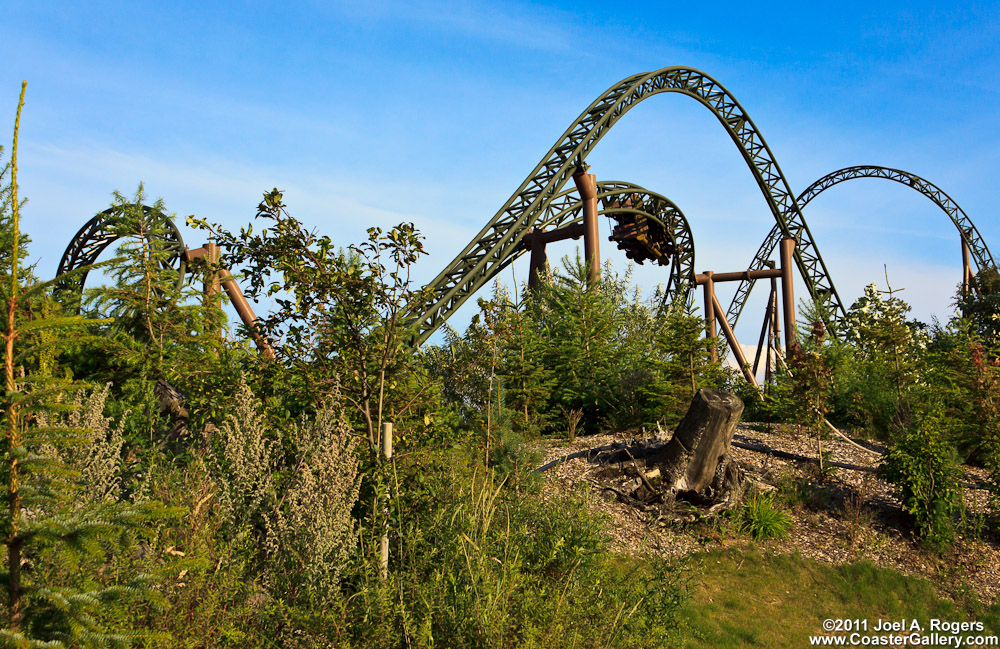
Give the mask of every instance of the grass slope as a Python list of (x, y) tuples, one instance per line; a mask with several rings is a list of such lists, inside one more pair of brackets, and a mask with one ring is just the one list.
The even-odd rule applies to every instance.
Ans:
[(823, 621), (828, 618), (868, 619), (870, 628), (878, 620), (918, 619), (924, 626), (931, 617), (951, 621), (978, 620), (985, 624), (987, 634), (1000, 633), (1000, 601), (987, 611), (975, 601), (954, 601), (941, 597), (929, 580), (911, 577), (864, 562), (849, 565), (829, 566), (795, 555), (765, 555), (755, 550), (719, 550), (695, 556), (695, 582), (680, 617), (684, 622), (682, 647), (723, 649), (729, 647), (807, 647), (809, 635), (820, 635)]

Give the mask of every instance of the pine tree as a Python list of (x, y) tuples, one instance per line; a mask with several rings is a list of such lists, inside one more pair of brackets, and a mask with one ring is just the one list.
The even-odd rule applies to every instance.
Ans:
[[(82, 350), (72, 365), (76, 375), (99, 384), (112, 382), (119, 406), (129, 413), (129, 431), (148, 440), (156, 439), (169, 426), (169, 439), (174, 442), (207, 421), (220, 422), (224, 417), (221, 407), (240, 375), (242, 361), (252, 356), (237, 346), (223, 344), (224, 316), (219, 303), (221, 297), (202, 296), (202, 282), (183, 282), (172, 256), (177, 253), (168, 237), (169, 218), (161, 198), (148, 207), (142, 184), (131, 198), (115, 192), (111, 208), (119, 244), (108, 274), (113, 283), (88, 290), (85, 302), (88, 315), (108, 321), (98, 328), (95, 344)], [(215, 270), (200, 262), (189, 274), (204, 279)], [(178, 396), (171, 415), (162, 405), (164, 391)]]
[[(82, 503), (74, 499), (81, 477), (60, 459), (65, 447), (85, 438), (83, 429), (68, 426), (61, 420), (74, 408), (68, 397), (87, 385), (35, 371), (25, 365), (25, 360), (39, 355), (39, 333), (50, 332), (53, 336), (40, 344), (57, 346), (67, 341), (68, 336), (83, 329), (86, 323), (78, 316), (46, 316), (25, 307), (43, 298), (56, 282), (25, 282), (20, 270), (22, 253), (17, 192), (17, 145), (19, 121), (27, 83), (23, 84), (18, 106), (10, 166), (10, 212), (2, 221), (10, 227), (1, 239), (9, 244), (6, 268), (0, 280), (4, 287), (4, 322), (2, 326), (4, 385), (0, 439), (0, 478), (5, 506), (0, 514), (0, 537), (6, 550), (6, 561), (0, 576), (5, 586), (4, 628), (0, 630), (0, 644), (15, 647), (121, 646), (140, 636), (135, 631), (110, 629), (106, 621), (115, 607), (135, 597), (152, 600), (151, 579), (142, 575), (101, 584), (89, 576), (60, 573), (44, 562), (55, 556), (66, 558), (102, 551), (102, 543), (131, 525), (146, 525), (163, 512), (154, 504), (131, 505), (102, 500)], [(58, 585), (53, 584), (53, 575), (64, 577)]]
[(540, 299), (544, 300), (549, 320), (541, 327), (547, 342), (544, 359), (546, 367), (550, 368), (556, 378), (552, 391), (552, 408), (580, 409), (584, 412), (583, 423), (588, 433), (597, 432), (598, 427), (617, 406), (612, 388), (615, 382), (615, 345), (619, 324), (614, 302), (603, 288), (602, 281), (590, 286), (587, 266), (577, 254), (576, 260), (563, 259), (564, 271), (555, 273), (553, 284), (540, 284)]
[(686, 410), (694, 394), (703, 387), (717, 387), (722, 384), (722, 373), (719, 364), (711, 362), (711, 349), (718, 341), (709, 340), (705, 335), (705, 321), (696, 311), (693, 295), (680, 292), (684, 297), (675, 300), (665, 307), (658, 317), (657, 337), (655, 342), (659, 355), (656, 368), (664, 380), (663, 398), (665, 409), (679, 419)]

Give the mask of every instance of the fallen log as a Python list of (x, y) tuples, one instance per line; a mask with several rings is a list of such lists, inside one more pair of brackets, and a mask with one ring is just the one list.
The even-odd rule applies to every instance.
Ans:
[(534, 473), (542, 473), (563, 463), (570, 460), (582, 457), (587, 457), (590, 461), (592, 455), (605, 451), (613, 450), (620, 452), (628, 447), (623, 443), (614, 443), (612, 444), (586, 449), (566, 455), (551, 461), (533, 470)]

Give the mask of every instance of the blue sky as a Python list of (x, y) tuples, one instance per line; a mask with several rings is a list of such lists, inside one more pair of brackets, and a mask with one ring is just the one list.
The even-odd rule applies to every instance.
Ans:
[[(835, 8), (742, 5), (705, 9), (677, 8), (668, 3), (631, 4), (442, 2), (324, 3), (42, 3), (6, 0), (1, 28), (0, 119), (11, 125), (21, 79), (29, 83), (21, 129), (20, 190), (30, 201), (23, 215), (41, 277), (50, 276), (73, 232), (109, 203), (113, 189), (131, 195), (139, 182), (181, 217), (192, 213), (235, 229), (251, 219), (262, 192), (276, 186), (284, 190), (292, 214), (345, 245), (363, 238), (365, 227), (411, 221), (428, 236), (428, 252), (417, 268), (417, 279), (428, 281), (480, 230), (582, 110), (608, 87), (627, 75), (677, 64), (699, 68), (723, 83), (752, 116), (796, 193), (827, 172), (855, 164), (878, 164), (911, 171), (940, 186), (960, 204), (1000, 255), (996, 172), (1000, 164), (1000, 5), (990, 4), (885, 6), (843, 3)], [(630, 180), (669, 197), (683, 209), (694, 229), (698, 270), (731, 271), (745, 267), (774, 221), (739, 152), (711, 114), (689, 98), (667, 94), (644, 102), (618, 123), (587, 159), (599, 180)], [(960, 271), (959, 238), (944, 214), (918, 193), (888, 181), (858, 180), (830, 189), (807, 207), (804, 213), (843, 300), (849, 305), (870, 281), (884, 285), (884, 267), (919, 319), (946, 318)], [(760, 316), (751, 305), (737, 332), (742, 342), (755, 342)], [(646, 289), (662, 280), (653, 268), (639, 267), (635, 276)], [(606, 242), (602, 251), (623, 269), (627, 260)], [(550, 249), (550, 260), (572, 251), (572, 243)], [(199, 234), (184, 230), (188, 246), (200, 246)], [(460, 329), (471, 315), (467, 307), (455, 320)]]

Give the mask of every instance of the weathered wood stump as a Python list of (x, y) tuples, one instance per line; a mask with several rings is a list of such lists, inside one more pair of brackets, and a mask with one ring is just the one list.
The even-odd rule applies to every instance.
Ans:
[(646, 458), (647, 467), (658, 467), (661, 477), (659, 486), (662, 495), (678, 496), (704, 504), (724, 504), (739, 483), (738, 469), (728, 461), (730, 445), (744, 407), (742, 401), (732, 393), (706, 388), (700, 390), (693, 399), (688, 411), (676, 429), (674, 435), (663, 448)]
[(168, 416), (171, 421), (171, 426), (168, 432), (168, 441), (175, 442), (188, 437), (188, 430), (189, 412), (186, 407), (187, 401), (187, 395), (167, 382), (159, 379), (155, 385), (154, 392), (157, 398), (157, 405), (160, 411)]

